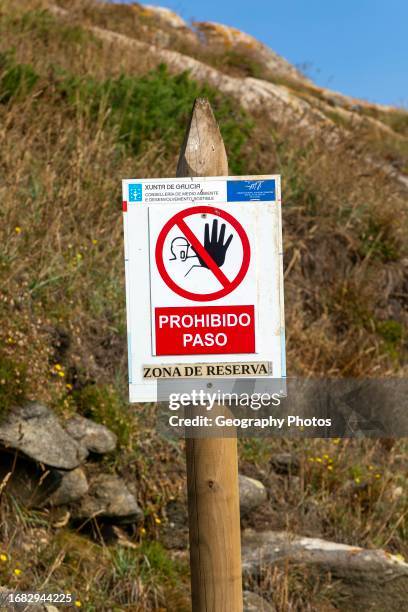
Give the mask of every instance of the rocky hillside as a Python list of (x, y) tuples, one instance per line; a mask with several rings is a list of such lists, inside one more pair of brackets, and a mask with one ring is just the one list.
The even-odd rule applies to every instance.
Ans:
[[(318, 87), (285, 60), (248, 35), (212, 22), (188, 24), (168, 10), (138, 5), (112, 5), (90, 0), (0, 0), (0, 588), (73, 591), (77, 608), (92, 611), (189, 610), (184, 445), (161, 438), (156, 428), (154, 406), (128, 406), (120, 179), (132, 176), (173, 176), (189, 112), (197, 95), (210, 98), (226, 144), (231, 174), (280, 172), (283, 180), (284, 251), (288, 370), (291, 375), (364, 377), (407, 376), (408, 283), (407, 214), (408, 168), (408, 114), (405, 110), (372, 104)], [(241, 505), (247, 610), (312, 611), (353, 610), (357, 604), (373, 610), (401, 610), (407, 598), (407, 444), (405, 440), (251, 440), (240, 441)]]

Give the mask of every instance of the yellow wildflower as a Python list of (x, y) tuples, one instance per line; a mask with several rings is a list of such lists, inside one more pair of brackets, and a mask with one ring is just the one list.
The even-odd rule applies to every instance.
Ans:
[(356, 484), (359, 484), (361, 481), (359, 477), (357, 477), (354, 479)]
[(79, 608), (82, 607), (82, 603), (78, 600), (76, 600), (75, 603), (75, 607)]
[(22, 571), (21, 569), (17, 568), (15, 568), (13, 573), (17, 576), (21, 575)]
[(329, 471), (333, 471), (333, 466), (332, 465), (328, 465), (327, 468)]
[(97, 239), (92, 239), (92, 244), (95, 245), (99, 242), (98, 241)]
[(155, 520), (156, 524), (160, 525), (161, 523), (161, 522), (160, 518), (156, 517)]
[(15, 228), (15, 232), (18, 234), (22, 233), (20, 232), (22, 231), (20, 226), (16, 226)]
[(0, 556), (0, 561), (2, 562), (6, 562), (8, 561), (8, 557), (5, 553), (1, 553)]
[(375, 477), (376, 479), (380, 479), (381, 478), (381, 474), (377, 473), (376, 472)]

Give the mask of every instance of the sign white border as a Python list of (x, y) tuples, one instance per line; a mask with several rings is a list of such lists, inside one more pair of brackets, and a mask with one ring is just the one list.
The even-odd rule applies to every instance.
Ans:
[[(272, 378), (285, 378), (286, 372), (284, 314), (282, 233), (281, 218), (281, 188), (279, 175), (204, 177), (145, 179), (127, 179), (122, 182), (123, 194), (124, 252), (125, 257), (126, 303), (128, 338), (129, 393), (130, 402), (157, 402), (157, 380), (143, 380), (143, 363), (162, 365), (178, 363), (249, 362), (258, 361), (273, 362)], [(175, 204), (188, 208), (197, 204), (218, 205), (233, 214), (233, 206), (253, 207), (256, 236), (253, 250), (257, 258), (256, 297), (256, 354), (153, 356), (151, 276), (150, 250), (156, 246), (149, 243), (149, 208), (158, 204), (166, 203), (170, 211), (181, 208)], [(257, 200), (256, 195), (245, 201), (227, 202), (227, 182), (238, 181), (255, 184), (275, 180), (275, 198), (270, 200), (263, 197)], [(186, 306), (196, 306), (200, 303), (186, 300)], [(210, 304), (225, 304), (225, 298)], [(129, 188), (132, 188), (132, 202), (129, 197)]]

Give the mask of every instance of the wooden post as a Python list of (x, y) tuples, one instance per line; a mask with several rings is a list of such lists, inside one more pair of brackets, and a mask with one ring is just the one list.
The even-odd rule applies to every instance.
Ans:
[[(192, 600), (192, 612), (243, 612), (240, 528), (237, 441), (236, 437), (220, 438), (186, 439), (187, 476)], [(196, 99), (180, 154), (177, 170), (177, 177), (228, 175), (228, 163), (223, 140), (208, 100)], [(218, 406), (219, 411), (225, 410)]]

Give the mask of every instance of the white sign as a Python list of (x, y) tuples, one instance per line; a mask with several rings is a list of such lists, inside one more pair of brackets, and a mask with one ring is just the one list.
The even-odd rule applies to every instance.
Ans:
[[(222, 376), (246, 377), (255, 363), (268, 363), (261, 375), (276, 378), (285, 378), (285, 352), (281, 221), (280, 176), (262, 176), (127, 180), (123, 181), (123, 196), (130, 402), (156, 401), (157, 379), (168, 377), (202, 377), (209, 372), (222, 372)], [(205, 367), (205, 364), (217, 364), (217, 368)], [(224, 363), (233, 367), (221, 368)]]

